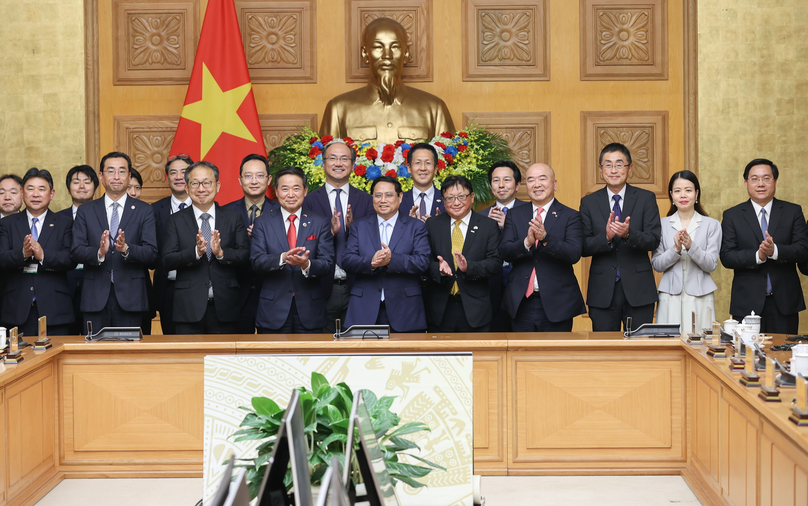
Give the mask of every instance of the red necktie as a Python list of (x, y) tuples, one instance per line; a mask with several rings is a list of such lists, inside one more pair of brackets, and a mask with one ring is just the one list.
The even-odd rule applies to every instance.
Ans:
[(296, 228), (294, 222), (297, 216), (293, 215), (289, 215), (288, 219), (290, 223), (287, 233), (287, 238), (290, 250), (296, 248), (296, 234), (297, 236)]
[[(534, 292), (534, 287), (536, 275), (535, 267), (531, 273), (525, 295), (526, 297), (530, 297)], [(539, 208), (537, 211), (536, 218), (540, 223), (542, 222), (541, 215), (543, 208)], [(539, 241), (537, 238), (535, 245), (538, 247)]]

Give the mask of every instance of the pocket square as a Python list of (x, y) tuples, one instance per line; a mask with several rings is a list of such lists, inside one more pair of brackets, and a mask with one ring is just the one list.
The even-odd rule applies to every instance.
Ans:
[(306, 239), (307, 241), (314, 240), (318, 237), (315, 235), (308, 235)]

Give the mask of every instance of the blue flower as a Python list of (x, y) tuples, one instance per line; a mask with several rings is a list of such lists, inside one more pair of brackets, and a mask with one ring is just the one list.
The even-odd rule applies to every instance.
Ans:
[(402, 152), (406, 150), (411, 149), (411, 145), (407, 143), (403, 143), (400, 147)]
[(322, 150), (324, 146), (320, 140), (318, 140), (311, 145), (314, 146), (315, 146), (321, 149)]
[(322, 166), (323, 164), (322, 154), (318, 154), (313, 161), (314, 165), (317, 166)]
[(454, 157), (455, 156), (457, 155), (458, 151), (456, 147), (452, 146), (448, 146), (445, 151), (446, 154), (449, 154)]
[(367, 168), (366, 177), (370, 180), (374, 180), (379, 177), (381, 176), (381, 172), (378, 166), (372, 166)]
[(367, 142), (363, 143), (361, 145), (362, 148), (366, 148), (371, 146), (371, 143)]
[(398, 176), (401, 177), (410, 177), (410, 174), (406, 165), (403, 164), (399, 166), (398, 171)]

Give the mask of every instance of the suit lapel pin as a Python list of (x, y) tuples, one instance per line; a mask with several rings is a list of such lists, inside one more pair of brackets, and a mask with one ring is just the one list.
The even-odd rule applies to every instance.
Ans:
[(304, 227), (308, 226), (307, 225), (307, 222), (305, 222), (301, 225)]
[(551, 213), (554, 217), (557, 217), (557, 213), (555, 211)]
[(135, 210), (135, 205), (132, 205), (131, 208), (133, 210)]
[(52, 223), (48, 225), (51, 227), (54, 227), (54, 224)]

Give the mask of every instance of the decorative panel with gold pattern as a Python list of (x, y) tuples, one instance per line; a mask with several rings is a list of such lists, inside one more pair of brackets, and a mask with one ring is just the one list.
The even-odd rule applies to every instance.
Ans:
[(549, 80), (549, 25), (547, 0), (512, 0), (494, 5), (485, 0), (464, 0), (462, 17), (463, 23), (463, 81), (512, 81)]
[(113, 85), (141, 85), (184, 84), (188, 83), (192, 71), (199, 30), (199, 1), (194, 0), (170, 2), (119, 0), (112, 0), (114, 17)]
[(139, 171), (143, 180), (143, 190), (141, 199), (149, 203), (154, 202), (170, 194), (165, 175), (165, 168), (180, 116), (116, 116), (114, 120), (115, 128), (115, 150), (123, 152), (130, 156), (134, 168)]
[(583, 193), (587, 194), (602, 188), (605, 184), (598, 165), (600, 151), (608, 144), (617, 142), (623, 144), (630, 150), (632, 158), (632, 166), (628, 181), (632, 185), (652, 191), (660, 198), (667, 198), (668, 174), (668, 111), (619, 111), (605, 112), (583, 111), (581, 115), (582, 141), (582, 169)]
[(667, 37), (668, 21), (667, 0), (580, 0), (581, 80), (668, 80), (668, 60)]
[(61, 409), (72, 414), (63, 418), (64, 430), (62, 448), (65, 464), (75, 464), (113, 460), (133, 463), (182, 462), (198, 462), (201, 457), (203, 430), (203, 387), (202, 364), (187, 361), (155, 363), (74, 363), (66, 360), (61, 369), (64, 404)]
[(433, 42), (432, 27), (432, 0), (345, 0), (346, 32), (348, 36), (346, 43), (346, 82), (366, 82), (369, 75), (368, 65), (361, 59), (362, 34), (366, 26), (375, 19), (381, 17), (391, 18), (399, 22), (407, 32), (409, 57), (404, 66), (403, 79), (409, 82), (424, 82), (433, 80), (432, 46)]
[[(595, 361), (595, 357), (544, 356), (522, 351), (511, 355), (509, 367), (510, 385), (510, 412), (515, 419), (511, 420), (509, 467), (529, 468), (544, 464), (558, 465), (571, 458), (598, 463), (629, 460), (669, 462), (685, 460), (683, 358), (674, 355), (660, 356), (653, 360), (639, 358), (611, 360), (602, 356)], [(549, 408), (554, 406), (565, 406), (561, 410)]]
[(316, 2), (312, 0), (264, 0), (260, 1), (238, 0), (235, 3), (251, 78), (253, 84), (268, 83), (313, 83), (317, 81), (316, 64), (317, 59), (316, 34)]

